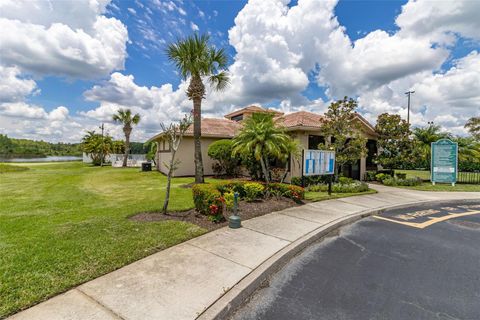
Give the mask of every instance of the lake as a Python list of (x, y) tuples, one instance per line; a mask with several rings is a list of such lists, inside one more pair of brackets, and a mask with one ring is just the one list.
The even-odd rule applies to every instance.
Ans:
[(0, 158), (0, 162), (25, 162), (23, 163), (30, 162), (55, 162), (76, 161), (81, 161), (83, 157), (77, 156), (46, 156), (48, 157), (36, 158), (10, 158), (6, 159)]

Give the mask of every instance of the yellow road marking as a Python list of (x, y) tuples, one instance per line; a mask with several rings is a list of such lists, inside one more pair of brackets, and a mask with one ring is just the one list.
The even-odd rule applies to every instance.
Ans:
[(400, 221), (380, 216), (374, 216), (374, 219), (375, 218), (392, 222), (404, 225), (421, 229), (425, 228), (433, 224), (451, 219), (459, 217), (472, 215), (480, 213), (480, 211), (470, 211), (468, 212), (461, 213), (455, 214), (449, 214), (445, 216), (439, 217), (427, 217), (431, 220), (420, 223), (408, 222), (406, 222)]

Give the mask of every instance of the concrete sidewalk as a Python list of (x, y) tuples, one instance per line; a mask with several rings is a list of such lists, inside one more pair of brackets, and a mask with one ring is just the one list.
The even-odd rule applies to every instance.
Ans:
[(419, 202), (441, 200), (480, 199), (480, 192), (426, 192), (372, 185), (379, 193), (319, 202), (288, 209), (245, 221), (241, 229), (222, 228), (152, 255), (78, 287), (31, 308), (12, 316), (11, 320), (35, 319), (42, 320), (96, 320), (121, 319), (128, 320), (169, 319), (194, 319), (202, 315), (203, 319), (211, 318), (218, 311), (218, 307), (205, 311), (216, 302), (224, 300), (228, 303), (229, 296), (234, 296), (239, 289), (229, 290), (247, 276), (254, 277), (260, 266), (273, 257), (283, 254), (300, 239), (304, 239), (327, 226), (336, 227), (338, 223), (352, 217), (360, 218), (362, 214), (369, 214), (385, 208)]

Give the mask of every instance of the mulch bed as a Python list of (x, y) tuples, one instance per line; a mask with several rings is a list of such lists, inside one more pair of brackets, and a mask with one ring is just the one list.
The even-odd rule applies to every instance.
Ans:
[[(159, 212), (150, 212), (140, 213), (129, 218), (131, 220), (143, 222), (165, 221), (170, 220), (183, 221), (191, 223), (199, 226), (210, 231), (228, 225), (228, 217), (232, 214), (229, 212), (224, 212), (225, 219), (226, 221), (219, 223), (214, 223), (209, 220), (206, 215), (199, 214), (194, 208), (188, 211), (170, 212), (166, 215)], [(273, 212), (282, 210), (287, 208), (299, 206), (301, 205), (290, 199), (284, 198), (277, 199), (275, 198), (269, 198), (271, 199), (260, 200), (253, 202), (239, 201), (239, 209), (238, 214), (242, 220), (246, 220)]]

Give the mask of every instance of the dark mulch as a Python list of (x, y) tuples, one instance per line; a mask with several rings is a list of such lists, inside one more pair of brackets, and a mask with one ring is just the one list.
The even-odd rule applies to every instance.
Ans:
[[(209, 220), (206, 215), (199, 214), (195, 209), (190, 209), (192, 210), (177, 212), (170, 212), (166, 215), (159, 212), (152, 212), (140, 213), (129, 218), (131, 220), (143, 222), (164, 221), (168, 220), (185, 221), (199, 226), (210, 231), (228, 225), (228, 216), (232, 215), (229, 211), (224, 213), (225, 221), (220, 223), (214, 223)], [(282, 210), (287, 208), (299, 206), (301, 205), (290, 199), (284, 198), (277, 199), (273, 198), (252, 202), (240, 201), (238, 213), (242, 220), (246, 220), (273, 212)]]

